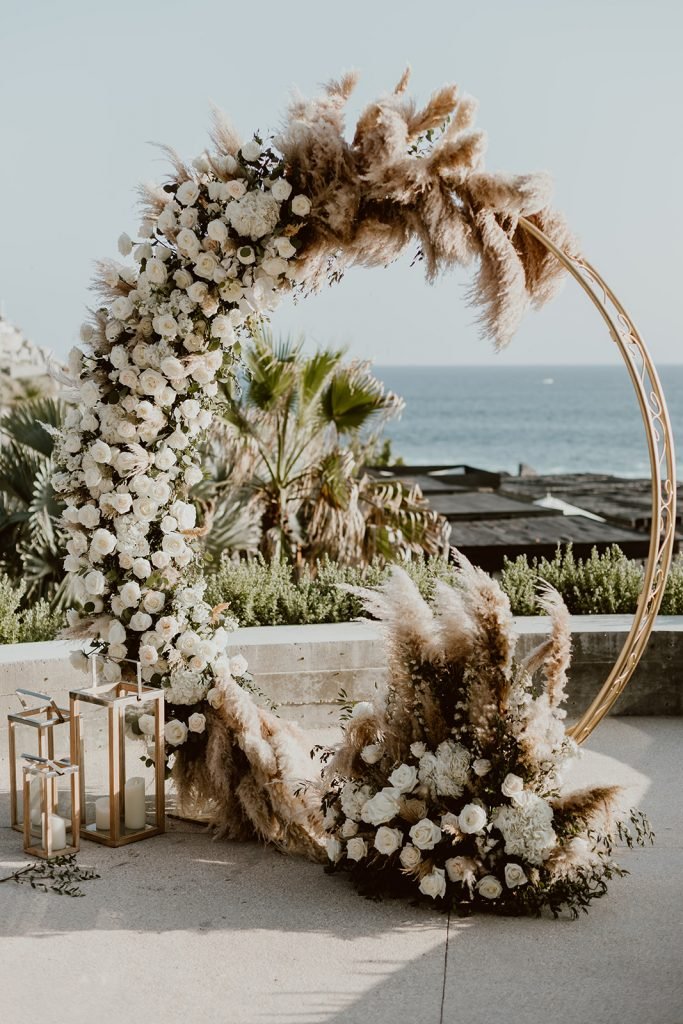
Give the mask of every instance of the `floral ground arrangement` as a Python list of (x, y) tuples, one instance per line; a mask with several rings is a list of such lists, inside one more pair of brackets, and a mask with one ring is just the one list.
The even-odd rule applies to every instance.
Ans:
[(437, 580), (434, 604), (428, 606), (411, 578), (398, 568), (380, 589), (361, 592), (366, 608), (384, 624), (390, 672), (387, 690), (374, 705), (364, 702), (347, 709), (343, 743), (326, 757), (324, 806), (329, 871), (348, 870), (365, 895), (384, 893), (425, 898), (440, 906), (507, 913), (538, 913), (547, 907), (556, 915), (565, 908), (575, 915), (605, 893), (609, 879), (625, 872), (611, 859), (614, 842), (653, 839), (645, 817), (635, 811), (624, 821), (617, 808), (618, 787), (596, 787), (561, 795), (564, 769), (579, 750), (565, 731), (563, 704), (570, 653), (569, 615), (557, 592), (547, 587), (538, 599), (551, 620), (551, 635), (522, 661), (514, 662), (515, 638), (508, 599), (494, 580), (462, 559), (455, 587)]

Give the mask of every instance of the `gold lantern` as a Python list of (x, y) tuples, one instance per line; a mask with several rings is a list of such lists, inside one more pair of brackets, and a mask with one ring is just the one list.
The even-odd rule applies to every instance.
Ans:
[[(164, 690), (143, 684), (140, 662), (124, 659), (120, 661), (136, 666), (136, 681), (97, 682), (97, 652), (89, 655), (92, 673), (92, 686), (70, 692), (71, 721), (71, 760), (80, 766), (81, 837), (115, 847), (155, 836), (165, 831)], [(146, 718), (144, 734), (132, 734), (131, 718), (140, 719)], [(141, 738), (147, 741), (146, 753), (140, 754)], [(136, 761), (140, 762), (134, 775), (130, 765)]]
[[(31, 816), (32, 809), (34, 819), (39, 820), (39, 779), (34, 779), (28, 805), (24, 803), (24, 788), (22, 783), (21, 751), (26, 751), (31, 755), (44, 760), (68, 759), (70, 754), (70, 710), (61, 707), (47, 694), (18, 688), (16, 692), (22, 710), (8, 714), (9, 767), (10, 771), (10, 823), (13, 830), (24, 832), (24, 818)], [(41, 703), (32, 707), (26, 698), (33, 698)], [(29, 814), (25, 816), (24, 809), (29, 806)]]
[(51, 759), (23, 753), (22, 758), (27, 762), (23, 767), (23, 806), (29, 808), (29, 813), (23, 816), (24, 853), (46, 859), (78, 853), (80, 843), (79, 794), (77, 779), (79, 769), (67, 759)]

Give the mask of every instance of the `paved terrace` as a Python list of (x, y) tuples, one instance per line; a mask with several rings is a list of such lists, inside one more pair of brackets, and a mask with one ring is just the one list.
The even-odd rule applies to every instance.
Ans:
[[(99, 870), (102, 879), (85, 884), (88, 896), (76, 901), (7, 882), (0, 887), (0, 990), (3, 1021), (55, 1024), (110, 1024), (123, 1020), (217, 1024), (441, 1024), (585, 1024), (679, 1024), (683, 1018), (683, 796), (681, 785), (683, 722), (680, 718), (610, 718), (591, 737), (570, 783), (619, 782), (625, 786), (624, 801), (645, 808), (658, 835), (655, 848), (621, 852), (620, 859), (631, 875), (613, 882), (610, 894), (578, 921), (485, 918), (458, 919), (394, 902), (371, 903), (359, 897), (344, 876), (327, 877), (318, 865), (287, 859), (260, 845), (213, 842), (200, 826), (171, 821), (168, 835), (113, 851), (85, 842), (78, 860)], [(24, 864), (19, 835), (8, 828), (8, 797), (4, 793), (0, 821), (0, 876)]]

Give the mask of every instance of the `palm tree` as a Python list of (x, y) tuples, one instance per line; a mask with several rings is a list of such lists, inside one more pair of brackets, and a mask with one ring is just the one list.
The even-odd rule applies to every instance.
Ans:
[[(223, 453), (224, 481), (250, 495), (251, 523), (258, 517), (261, 533), (259, 549), (266, 557), (309, 561), (326, 554), (343, 564), (362, 564), (376, 558), (393, 561), (416, 553), (439, 553), (445, 550), (448, 527), (444, 520), (428, 506), (417, 488), (407, 489), (399, 482), (378, 481), (362, 471), (369, 453), (375, 450), (384, 424), (403, 409), (403, 401), (374, 377), (367, 362), (345, 362), (343, 350), (325, 349), (310, 355), (303, 354), (301, 342), (276, 341), (265, 331), (257, 335), (245, 355), (247, 378), (241, 397), (226, 404), (214, 441)], [(221, 515), (216, 515), (209, 539), (223, 528)]]
[(22, 401), (0, 418), (0, 569), (25, 584), (25, 600), (30, 603), (42, 598), (50, 598), (59, 606), (68, 599), (63, 582), (64, 574), (62, 564), (65, 546), (65, 536), (59, 524), (62, 506), (51, 485), (53, 440), (50, 430), (59, 430), (64, 421), (65, 407), (61, 401), (47, 396), (39, 396)]

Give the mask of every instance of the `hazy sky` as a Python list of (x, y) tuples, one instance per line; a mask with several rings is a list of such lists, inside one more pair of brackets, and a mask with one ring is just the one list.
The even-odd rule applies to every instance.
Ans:
[[(354, 66), (363, 74), (349, 113), (394, 85), (408, 61), (413, 67), (412, 89), (421, 100), (447, 80), (480, 99), (479, 123), (489, 134), (488, 168), (518, 172), (549, 169), (556, 179), (556, 204), (565, 211), (587, 254), (624, 301), (660, 363), (683, 361), (681, 338), (683, 139), (681, 128), (683, 15), (680, 0), (501, 0), (424, 2), (344, 0), (343, 4), (177, 0), (2, 0), (0, 7), (0, 295), (6, 316), (36, 341), (64, 354), (74, 342), (85, 309), (94, 258), (116, 255), (116, 239), (123, 229), (135, 234), (135, 184), (163, 175), (164, 166), (149, 140), (168, 142), (190, 159), (204, 149), (210, 100), (224, 108), (242, 133), (277, 128), (291, 86), (310, 94), (318, 83)], [(275, 316), (274, 326), (284, 332), (305, 332), (315, 343), (347, 342), (352, 352), (385, 363), (524, 363), (609, 362), (618, 357), (572, 283), (548, 310), (530, 316), (509, 349), (499, 357), (479, 337), (464, 299), (467, 274), (450, 275), (431, 288), (407, 260), (387, 270), (355, 270), (338, 286), (295, 307), (288, 301)]]

